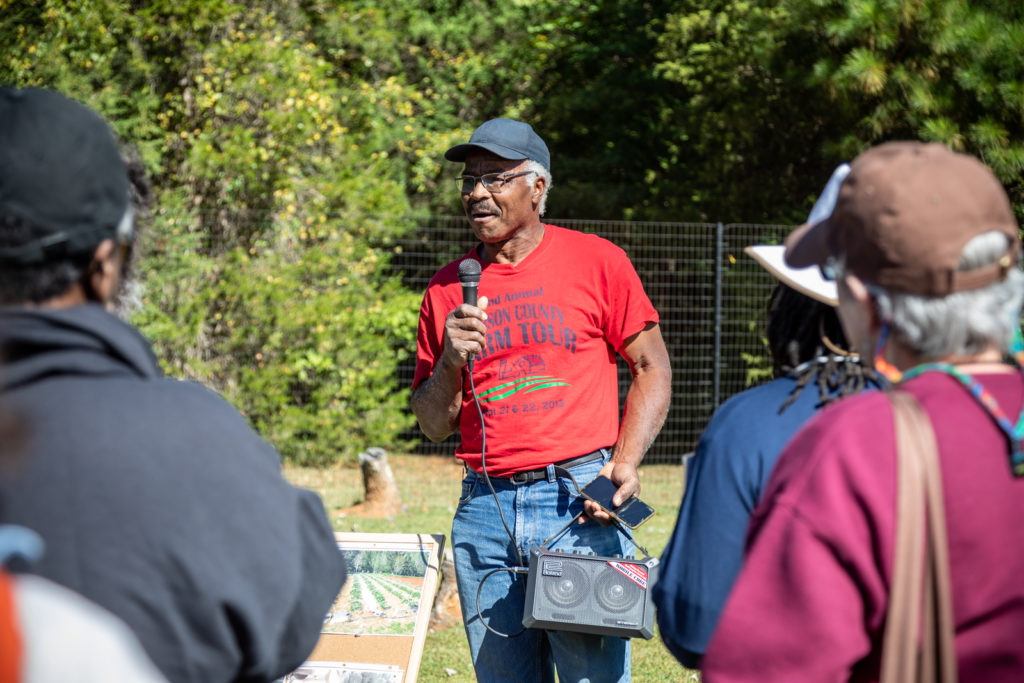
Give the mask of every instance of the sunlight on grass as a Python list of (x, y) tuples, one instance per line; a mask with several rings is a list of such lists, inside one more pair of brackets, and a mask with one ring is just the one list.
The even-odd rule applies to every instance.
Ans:
[[(448, 545), (452, 519), (461, 485), (462, 465), (451, 457), (389, 455), (389, 462), (401, 495), (403, 511), (392, 518), (374, 518), (357, 516), (351, 508), (363, 498), (362, 474), (356, 464), (321, 470), (285, 466), (284, 475), (294, 484), (316, 491), (321, 497), (336, 531), (354, 532), (443, 534)], [(682, 494), (683, 480), (681, 467), (669, 465), (649, 465), (641, 468), (642, 498), (655, 508), (656, 515), (636, 531), (636, 540), (655, 556), (660, 556), (674, 526)], [(463, 628), (459, 626), (428, 633), (418, 679), (427, 683), (444, 681), (450, 683), (471, 682), (475, 680)], [(670, 681), (700, 682), (699, 674), (683, 668), (666, 649), (657, 635), (651, 640), (633, 639), (633, 680), (639, 683)]]

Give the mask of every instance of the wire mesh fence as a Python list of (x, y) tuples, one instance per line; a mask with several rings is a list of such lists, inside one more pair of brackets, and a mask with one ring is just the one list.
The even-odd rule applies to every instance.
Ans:
[[(750, 244), (779, 242), (792, 226), (741, 224), (599, 221), (546, 219), (550, 223), (602, 236), (626, 250), (660, 316), (662, 332), (670, 354), (673, 369), (672, 400), (667, 421), (644, 461), (648, 463), (678, 464), (684, 454), (692, 452), (710, 415), (725, 400), (771, 370), (764, 341), (765, 304), (777, 281), (742, 250)], [(391, 241), (392, 264), (409, 288), (422, 292), (438, 267), (465, 254), (476, 241), (462, 215), (412, 219), (415, 229), (394, 231), (405, 236)], [(443, 443), (430, 443), (416, 431), (405, 436), (420, 440), (415, 452), (451, 454), (459, 440), (457, 434)], [(620, 396), (624, 398), (629, 382), (628, 366), (620, 358), (619, 371)], [(412, 382), (413, 361), (400, 368), (399, 380), (406, 386)]]

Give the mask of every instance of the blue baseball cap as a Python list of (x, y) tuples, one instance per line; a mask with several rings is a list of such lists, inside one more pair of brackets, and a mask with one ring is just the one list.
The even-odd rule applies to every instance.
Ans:
[(511, 119), (497, 118), (485, 122), (476, 129), (467, 143), (455, 145), (445, 152), (445, 159), (456, 162), (463, 162), (470, 151), (474, 149), (482, 149), (490, 152), (501, 158), (510, 160), (529, 159), (539, 163), (550, 172), (550, 153), (545, 143), (529, 124)]

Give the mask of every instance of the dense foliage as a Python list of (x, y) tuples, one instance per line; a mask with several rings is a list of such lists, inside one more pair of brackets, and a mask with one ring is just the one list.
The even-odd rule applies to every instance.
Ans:
[(419, 292), (405, 291), (393, 270), (387, 241), (409, 215), (458, 211), (441, 152), (487, 118), (502, 115), (530, 119), (552, 146), (555, 178), (548, 214), (559, 217), (776, 223), (799, 221), (833, 166), (880, 140), (903, 138), (936, 140), (985, 158), (1009, 189), (1020, 216), (1024, 211), (1024, 4), (1003, 0), (520, 0), (484, 5), (451, 0), (0, 0), (0, 82), (55, 87), (94, 106), (136, 147), (152, 175), (159, 198), (144, 245), (145, 304), (135, 320), (154, 341), (169, 373), (203, 381), (224, 392), (291, 460), (327, 464), (369, 445), (394, 446), (412, 422), (394, 370), (411, 354)]

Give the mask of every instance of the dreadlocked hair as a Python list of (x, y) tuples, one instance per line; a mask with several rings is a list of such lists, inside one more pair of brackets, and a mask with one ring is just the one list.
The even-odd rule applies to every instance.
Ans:
[(779, 409), (780, 414), (796, 400), (806, 386), (813, 383), (818, 387), (819, 407), (841, 397), (861, 391), (869, 381), (879, 382), (880, 378), (875, 370), (860, 363), (859, 357), (843, 350), (847, 342), (834, 308), (805, 295), (780, 282), (775, 289), (767, 305), (768, 324), (767, 331), (769, 348), (772, 356), (774, 376), (794, 375), (797, 385)]

